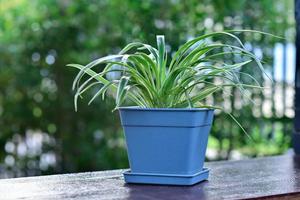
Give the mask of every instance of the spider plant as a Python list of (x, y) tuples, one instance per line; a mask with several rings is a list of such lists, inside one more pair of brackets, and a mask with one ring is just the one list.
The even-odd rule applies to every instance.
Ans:
[[(199, 36), (187, 42), (178, 49), (169, 60), (163, 35), (157, 35), (157, 48), (147, 44), (136, 42), (130, 43), (117, 54), (107, 56), (97, 59), (86, 65), (74, 64), (67, 65), (76, 68), (80, 70), (73, 82), (73, 90), (76, 91), (74, 99), (75, 108), (77, 111), (77, 101), (86, 91), (94, 87), (98, 87), (94, 95), (89, 102), (90, 105), (96, 98), (100, 96), (104, 99), (107, 90), (110, 89), (115, 93), (116, 109), (123, 105), (125, 99), (132, 101), (135, 105), (146, 108), (191, 108), (195, 107), (223, 109), (212, 105), (206, 105), (204, 101), (208, 96), (227, 87), (236, 87), (244, 96), (247, 88), (255, 88), (262, 89), (259, 83), (252, 75), (241, 72), (241, 68), (253, 62), (257, 65), (258, 69), (267, 76), (264, 70), (261, 60), (255, 55), (246, 49), (240, 39), (230, 31), (215, 32)], [(245, 59), (241, 62), (230, 64), (222, 60), (226, 55), (239, 55)], [(235, 45), (217, 42), (213, 42), (214, 37), (221, 37), (234, 40)], [(253, 80), (254, 84), (245, 84), (241, 82), (240, 77), (245, 76)], [(111, 79), (107, 75), (114, 72), (120, 75), (117, 79)], [(98, 65), (104, 65), (102, 69), (95, 70)], [(214, 82), (215, 78), (223, 81)], [(257, 31), (250, 32), (263, 33)]]

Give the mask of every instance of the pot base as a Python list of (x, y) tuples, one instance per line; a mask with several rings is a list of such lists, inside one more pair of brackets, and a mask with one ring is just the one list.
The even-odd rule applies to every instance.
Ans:
[(124, 177), (126, 183), (149, 184), (171, 185), (193, 185), (200, 182), (208, 179), (209, 173), (209, 169), (207, 168), (203, 168), (203, 170), (197, 173), (190, 175), (185, 175), (167, 174), (163, 174), (143, 173), (132, 173), (130, 170), (123, 173)]

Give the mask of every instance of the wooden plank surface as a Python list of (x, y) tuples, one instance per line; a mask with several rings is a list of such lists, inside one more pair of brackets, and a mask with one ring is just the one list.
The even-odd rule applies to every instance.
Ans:
[(214, 162), (206, 163), (206, 167), (211, 169), (209, 180), (193, 186), (187, 186), (183, 187), (177, 186), (134, 185), (125, 184), (122, 175), (123, 170), (119, 170), (58, 175), (33, 177), (9, 179), (4, 179), (0, 180), (0, 199), (85, 199), (134, 199), (139, 200), (148, 199), (206, 199), (210, 200), (231, 199), (300, 199), (300, 157), (286, 156), (280, 156), (238, 161)]

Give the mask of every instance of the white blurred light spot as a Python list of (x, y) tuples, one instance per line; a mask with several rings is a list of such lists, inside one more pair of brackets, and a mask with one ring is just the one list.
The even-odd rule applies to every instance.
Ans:
[(53, 93), (57, 91), (57, 86), (54, 80), (53, 80), (49, 78), (43, 78), (41, 85), (41, 90), (46, 92), (50, 92)]
[(49, 166), (54, 166), (56, 162), (56, 158), (54, 153), (44, 153), (46, 154), (42, 154), (40, 158), (40, 160), (39, 167), (43, 170), (44, 170), (48, 169)]
[(252, 47), (251, 43), (247, 42), (244, 44), (246, 50), (248, 51), (252, 51)]
[(30, 130), (28, 130), (26, 134), (25, 142), (28, 147), (27, 155), (30, 157), (33, 157), (40, 154), (42, 151), (43, 140), (43, 136), (42, 134), (38, 132), (34, 132)]
[(9, 155), (7, 156), (6, 156), (4, 161), (6, 165), (11, 166), (13, 166), (15, 164), (15, 160), (13, 156)]
[(161, 29), (165, 27), (165, 22), (162, 20), (158, 19), (157, 18), (154, 22), (156, 28)]
[(223, 31), (224, 27), (223, 29), (223, 24), (219, 23), (216, 23), (214, 27), (215, 31)]
[(32, 54), (32, 61), (37, 62), (39, 61), (41, 56), (40, 55), (38, 52), (36, 52)]
[(93, 135), (94, 135), (94, 139), (97, 141), (100, 141), (104, 136), (103, 131), (99, 130), (96, 130)]
[(43, 99), (43, 95), (40, 93), (36, 93), (33, 95), (33, 99), (37, 102), (41, 102)]
[(204, 25), (207, 29), (211, 29), (213, 27), (214, 23), (213, 19), (211, 18), (206, 18), (204, 21)]
[(55, 57), (52, 55), (47, 55), (45, 60), (48, 65), (51, 65), (55, 63)]
[(261, 49), (259, 48), (254, 48), (254, 54), (260, 59), (262, 59), (263, 58), (263, 54)]
[(211, 148), (207, 148), (206, 155), (209, 159), (216, 159), (218, 155), (218, 154), (217, 150)]
[(8, 153), (13, 153), (15, 149), (15, 147), (14, 143), (10, 142), (7, 142), (5, 145), (5, 151)]
[(18, 156), (23, 157), (27, 154), (27, 149), (26, 144), (22, 142), (22, 143), (19, 144), (17, 148), (17, 152)]

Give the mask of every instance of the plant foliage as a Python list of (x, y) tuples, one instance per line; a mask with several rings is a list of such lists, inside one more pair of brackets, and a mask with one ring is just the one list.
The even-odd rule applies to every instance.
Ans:
[[(217, 108), (212, 105), (206, 105), (204, 100), (210, 95), (227, 87), (236, 87), (245, 96), (247, 87), (262, 89), (262, 88), (256, 79), (249, 74), (241, 73), (240, 69), (251, 62), (255, 62), (259, 70), (266, 74), (263, 67), (262, 63), (258, 57), (246, 49), (240, 39), (230, 31), (226, 32), (215, 32), (199, 36), (187, 42), (178, 49), (168, 62), (165, 40), (164, 36), (160, 35), (157, 36), (157, 48), (150, 45), (138, 42), (134, 42), (129, 44), (116, 55), (110, 55), (97, 59), (86, 65), (74, 64), (67, 65), (80, 70), (73, 82), (73, 88), (76, 92), (74, 100), (76, 111), (78, 98), (85, 92), (93, 87), (100, 86), (97, 91), (91, 99), (89, 104), (97, 97), (101, 95), (104, 98), (106, 92), (109, 88), (115, 92), (116, 108), (121, 107), (125, 99), (129, 99), (137, 106), (149, 108), (167, 108), (210, 107)], [(222, 60), (226, 54), (243, 56), (244, 60), (240, 62), (231, 63)], [(235, 45), (218, 42), (212, 42), (215, 37), (227, 37), (234, 40)], [(251, 78), (255, 84), (245, 84), (240, 81), (240, 76), (247, 76)], [(115, 73), (120, 75), (116, 78), (109, 78), (109, 73)], [(96, 70), (96, 67), (102, 64), (105, 65), (104, 69)], [(87, 74), (87, 78), (82, 78)]]

